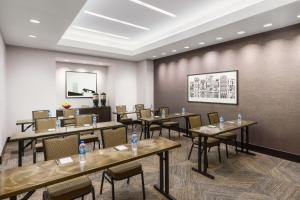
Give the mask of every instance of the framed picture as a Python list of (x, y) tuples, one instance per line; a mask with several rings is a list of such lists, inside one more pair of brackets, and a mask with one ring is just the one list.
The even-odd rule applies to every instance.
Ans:
[(229, 104), (238, 105), (238, 70), (229, 71), (209, 73), (188, 75), (187, 79), (188, 89), (188, 101), (191, 102), (212, 103), (221, 104)]
[(97, 74), (95, 73), (84, 72), (66, 71), (66, 98), (92, 98), (94, 93), (97, 93)]

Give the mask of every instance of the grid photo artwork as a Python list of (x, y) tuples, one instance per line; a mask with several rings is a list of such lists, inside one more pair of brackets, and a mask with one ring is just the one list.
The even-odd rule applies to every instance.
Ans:
[(193, 102), (219, 103), (228, 104), (238, 104), (238, 74), (237, 76), (238, 71), (230, 71), (228, 72), (221, 72), (202, 74), (188, 75), (188, 101)]

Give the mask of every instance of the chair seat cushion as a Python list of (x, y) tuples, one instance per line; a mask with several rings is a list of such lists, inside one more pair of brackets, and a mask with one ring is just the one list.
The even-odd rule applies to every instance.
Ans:
[(81, 135), (80, 138), (80, 140), (82, 140), (86, 143), (98, 141), (99, 139), (97, 135), (95, 134), (84, 134), (86, 135)]
[(229, 139), (233, 139), (237, 137), (237, 134), (232, 132), (226, 132), (221, 134), (220, 134), (214, 137), (216, 137), (216, 138), (224, 140)]
[(43, 152), (43, 143), (41, 142), (37, 143), (35, 145), (36, 152)]
[(163, 122), (163, 126), (175, 126), (179, 125), (179, 123), (174, 121), (166, 121), (168, 122)]
[(140, 163), (136, 162), (130, 162), (128, 163), (127, 163), (110, 168), (107, 170), (107, 174), (111, 177), (116, 180), (122, 180), (132, 176), (134, 176), (138, 174), (142, 173), (142, 166)]
[(47, 187), (47, 191), (49, 199), (54, 200), (62, 199), (67, 200), (76, 198), (82, 196), (82, 195), (90, 193), (92, 188), (92, 184), (91, 180), (88, 177), (84, 176), (77, 178), (73, 179), (56, 184)]
[[(209, 137), (208, 138), (207, 143), (208, 147), (210, 147), (219, 145), (220, 141), (220, 140), (215, 138)], [(193, 141), (197, 144), (199, 144), (199, 140), (197, 139), (196, 139)]]
[(157, 124), (151, 124), (149, 130), (151, 131), (156, 130), (160, 130), (161, 128), (161, 126)]

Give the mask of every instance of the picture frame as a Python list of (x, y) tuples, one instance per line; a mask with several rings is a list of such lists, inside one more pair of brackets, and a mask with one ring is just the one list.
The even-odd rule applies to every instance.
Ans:
[(239, 100), (238, 96), (239, 92), (238, 81), (238, 70), (233, 70), (229, 71), (225, 71), (215, 72), (196, 74), (192, 74), (187, 76), (187, 94), (188, 102), (206, 103), (219, 104), (223, 104), (238, 105), (238, 100)]
[(70, 71), (66, 71), (65, 78), (65, 94), (66, 98), (93, 98), (93, 94), (98, 92), (97, 91), (97, 73), (87, 72)]

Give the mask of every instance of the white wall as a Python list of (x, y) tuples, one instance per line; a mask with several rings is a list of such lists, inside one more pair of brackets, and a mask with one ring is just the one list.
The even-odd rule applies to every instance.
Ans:
[[(141, 88), (137, 86), (139, 82), (137, 77), (145, 76), (145, 71), (141, 73), (136, 62), (132, 62), (119, 60), (96, 57), (71, 54), (49, 51), (11, 46), (7, 46), (7, 76), (8, 96), (7, 103), (8, 112), (7, 116), (9, 129), (8, 132), (11, 135), (21, 129), (16, 127), (15, 123), (17, 119), (30, 119), (32, 110), (41, 109), (49, 109), (54, 113), (57, 108), (65, 101), (64, 96), (64, 85), (61, 77), (64, 72), (64, 67), (56, 62), (56, 58), (79, 59), (100, 62), (107, 66), (106, 87), (108, 102), (114, 112), (116, 105), (122, 104), (127, 105), (128, 110), (132, 110), (132, 106), (137, 103), (146, 103), (138, 100), (139, 93)], [(71, 100), (75, 106), (86, 104), (86, 102)], [(85, 70), (96, 70), (95, 66), (91, 67), (85, 66)], [(104, 73), (103, 68), (99, 67), (98, 70)], [(151, 102), (153, 102), (153, 93), (148, 99), (152, 97)], [(56, 87), (63, 87), (60, 89)]]
[(139, 75), (137, 80), (138, 92), (138, 97), (137, 101), (145, 104), (145, 106), (149, 108), (152, 105), (154, 109), (154, 65), (153, 61), (149, 60), (145, 60), (138, 63), (138, 73)]
[(7, 136), (6, 121), (6, 47), (2, 37), (1, 31), (0, 33), (0, 157)]

